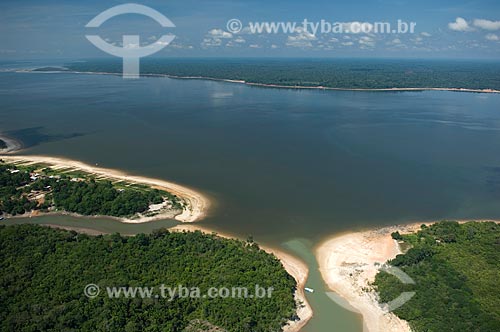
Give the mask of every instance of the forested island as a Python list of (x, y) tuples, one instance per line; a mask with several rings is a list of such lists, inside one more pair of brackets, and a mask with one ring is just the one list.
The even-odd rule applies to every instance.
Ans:
[[(164, 75), (187, 78), (209, 78), (223, 80), (237, 80), (252, 84), (311, 87), (321, 87), (345, 89), (377, 89), (410, 88), (489, 89), (500, 90), (500, 63), (490, 61), (440, 60), (357, 59), (186, 59), (173, 58), (169, 59), (145, 59), (141, 61), (141, 75)], [(120, 60), (92, 60), (70, 63), (65, 65), (64, 71), (107, 73), (122, 74), (122, 64)], [(37, 69), (41, 71), (53, 71), (54, 67)]]
[(71, 169), (57, 170), (46, 165), (40, 164), (16, 165), (0, 161), (0, 215), (13, 216), (22, 215), (28, 212), (69, 212), (87, 216), (97, 215), (130, 218), (138, 216), (151, 216), (166, 210), (181, 212), (183, 207), (181, 200), (173, 194), (146, 186), (119, 181), (112, 182), (107, 179), (99, 179), (91, 174)]
[(409, 322), (413, 332), (444, 331), (470, 331), (485, 332), (500, 331), (500, 303), (498, 291), (498, 282), (500, 278), (500, 225), (494, 222), (470, 222), (461, 224), (447, 221), (425, 226), (424, 224), (418, 232), (404, 235), (394, 231), (392, 237), (400, 242), (402, 246), (409, 247), (405, 254), (399, 255), (388, 263), (401, 269), (415, 280), (416, 285), (405, 285), (389, 273), (381, 272), (376, 276), (375, 286), (379, 293), (381, 302), (384, 303), (392, 300), (405, 291), (416, 291), (415, 296), (403, 306), (395, 310), (395, 315)]
[[(280, 331), (288, 320), (295, 319), (296, 305), (294, 298), (296, 282), (285, 270), (278, 259), (262, 250), (252, 241), (225, 239), (199, 232), (183, 233), (171, 233), (166, 230), (159, 230), (150, 235), (141, 234), (131, 237), (116, 235), (92, 236), (34, 225), (25, 225), (0, 226), (0, 330), (7, 331), (196, 331), (216, 331), (255, 332)], [(272, 296), (260, 298), (191, 298), (175, 297), (173, 301), (163, 298), (111, 298), (101, 291), (101, 295), (91, 298), (84, 295), (84, 287), (89, 284), (97, 284), (100, 288), (133, 286), (142, 287), (156, 287), (160, 285), (199, 287), (203, 295), (210, 287), (243, 287), (254, 289), (256, 285), (266, 288), (273, 287)]]
[(8, 147), (7, 143), (1, 139), (0, 140), (0, 150), (7, 149)]

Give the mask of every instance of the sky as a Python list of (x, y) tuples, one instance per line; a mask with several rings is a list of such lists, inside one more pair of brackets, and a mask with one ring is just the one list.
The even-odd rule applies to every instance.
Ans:
[[(378, 0), (362, 1), (312, 0), (306, 1), (284, 0), (151, 0), (134, 2), (150, 7), (169, 19), (176, 27), (163, 27), (150, 17), (137, 14), (126, 14), (115, 16), (96, 28), (86, 27), (87, 23), (105, 10), (128, 2), (122, 1), (1, 0), (0, 5), (0, 59), (53, 59), (109, 58), (114, 57), (99, 49), (86, 39), (86, 34), (98, 35), (106, 42), (117, 47), (123, 47), (123, 35), (138, 35), (140, 45), (124, 45), (128, 47), (143, 47), (156, 43), (164, 35), (176, 36), (173, 41), (154, 54), (155, 57), (280, 57), (433, 58), (473, 58), (500, 59), (500, 0), (461, 1), (457, 0)], [(275, 24), (279, 31), (258, 31), (255, 24)], [(414, 23), (413, 32), (397, 28)], [(391, 27), (385, 31), (380, 27), (388, 23)]]

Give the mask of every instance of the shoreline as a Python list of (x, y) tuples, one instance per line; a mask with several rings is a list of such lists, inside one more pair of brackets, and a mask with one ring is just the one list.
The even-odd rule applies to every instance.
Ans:
[[(418, 230), (422, 224), (429, 225), (433, 222), (421, 222), (405, 225), (398, 225), (340, 234), (332, 237), (319, 244), (316, 248), (315, 252), (319, 265), (319, 269), (322, 277), (329, 289), (348, 302), (350, 306), (363, 316), (363, 323), (364, 331), (373, 332), (411, 332), (409, 325), (406, 321), (399, 319), (394, 313), (385, 311), (380, 307), (375, 294), (370, 285), (374, 280), (378, 270), (375, 263), (382, 264), (402, 253), (397, 242), (391, 238), (391, 233), (396, 231), (406, 233)], [(370, 289), (369, 293), (365, 289)]]
[[(313, 316), (313, 311), (305, 296), (304, 288), (309, 272), (307, 265), (297, 258), (287, 252), (258, 243), (259, 247), (266, 252), (277, 257), (287, 272), (296, 280), (297, 286), (295, 297), (298, 307), (296, 313), (300, 320), (298, 321), (289, 321), (283, 328), (283, 332), (299, 332), (308, 322)], [(238, 237), (226, 233), (216, 232), (211, 230), (198, 224), (182, 224), (166, 229), (170, 232), (189, 232), (200, 231), (206, 234), (214, 234), (222, 238), (233, 239), (238, 239)], [(40, 224), (40, 226), (55, 228), (82, 233), (94, 236), (106, 234), (111, 234), (106, 232), (82, 227), (63, 226), (55, 224)]]
[(5, 154), (9, 154), (17, 151), (22, 149), (23, 146), (21, 142), (5, 135), (6, 134), (0, 134), (0, 140), (4, 141), (6, 143), (7, 147), (3, 149), (0, 149), (0, 155)]
[(145, 223), (167, 219), (172, 219), (177, 221), (176, 216), (180, 214), (180, 210), (174, 210), (162, 212), (152, 216), (142, 216), (138, 218), (131, 219), (123, 217), (110, 216), (106, 215), (84, 215), (72, 212), (63, 211), (54, 211), (44, 212), (36, 210), (22, 214), (12, 215), (4, 215), (8, 220), (17, 219), (21, 219), (42, 217), (59, 216), (67, 216), (77, 218), (81, 218), (89, 220), (96, 219), (100, 219), (111, 220), (119, 222), (126, 224), (138, 224)]
[[(212, 231), (210, 229), (191, 223), (204, 219), (211, 204), (209, 198), (191, 189), (171, 182), (139, 176), (129, 175), (121, 171), (93, 166), (81, 162), (63, 158), (46, 156), (12, 155), (0, 155), (0, 158), (8, 162), (21, 162), (25, 164), (48, 164), (56, 168), (69, 168), (86, 172), (97, 176), (101, 179), (122, 180), (131, 183), (146, 184), (154, 188), (167, 191), (180, 197), (187, 205), (183, 212), (175, 216), (175, 219), (185, 224), (178, 225), (167, 229), (173, 232), (194, 231), (198, 230), (204, 233), (210, 234), (215, 233), (222, 238), (238, 238), (231, 235)], [(259, 244), (260, 248), (267, 252), (275, 255), (280, 261), (288, 273), (296, 280), (297, 288), (295, 295), (297, 303), (302, 303), (296, 313), (301, 321), (291, 321), (284, 328), (284, 332), (299, 332), (312, 317), (313, 313), (311, 308), (306, 299), (304, 289), (309, 271), (307, 265), (290, 254), (280, 250)], [(173, 217), (162, 214), (151, 217), (146, 217), (138, 219), (130, 219), (107, 216), (85, 216), (61, 211), (63, 212), (35, 213), (30, 213), (14, 217), (21, 218), (51, 215), (69, 215), (87, 218), (107, 218), (126, 223), (141, 223)], [(65, 226), (50, 224), (42, 224), (42, 226), (71, 230), (92, 235), (98, 235), (107, 233), (88, 228)]]
[[(382, 227), (338, 234), (323, 241), (315, 248), (315, 254), (319, 265), (319, 269), (323, 279), (329, 289), (348, 302), (350, 306), (363, 316), (363, 323), (364, 331), (373, 332), (411, 332), (409, 324), (391, 312), (387, 312), (380, 307), (376, 294), (370, 284), (373, 282), (378, 271), (376, 264), (382, 264), (402, 253), (398, 241), (391, 238), (391, 233), (398, 231), (402, 234), (412, 233), (420, 230), (421, 225), (431, 225), (439, 221), (424, 221), (398, 225)], [(495, 220), (482, 219), (478, 220), (453, 220), (462, 223), (470, 221), (481, 222), (491, 221), (500, 222)]]
[[(68, 168), (73, 170), (77, 170), (94, 175), (99, 179), (103, 179), (119, 181), (125, 181), (129, 183), (147, 185), (154, 189), (164, 190), (179, 197), (186, 205), (180, 213), (174, 214), (172, 210), (152, 216), (143, 216), (137, 219), (131, 219), (108, 216), (83, 216), (88, 218), (97, 217), (114, 219), (126, 223), (142, 223), (162, 219), (169, 219), (173, 218), (178, 221), (187, 223), (196, 222), (206, 217), (211, 204), (210, 199), (205, 195), (187, 187), (163, 180), (139, 176), (131, 175), (121, 171), (93, 166), (81, 162), (63, 158), (56, 157), (29, 155), (0, 155), (0, 158), (8, 162), (20, 162), (26, 164), (50, 164), (54, 169)], [(30, 217), (30, 215), (24, 215), (20, 217)]]
[[(283, 328), (283, 332), (299, 332), (308, 322), (313, 316), (313, 312), (311, 307), (306, 298), (304, 289), (308, 277), (309, 271), (308, 266), (299, 259), (288, 253), (287, 252), (258, 243), (259, 247), (266, 252), (272, 254), (278, 258), (289, 275), (291, 275), (295, 280), (297, 284), (297, 288), (295, 293), (295, 297), (298, 307), (296, 313), (300, 320), (298, 321), (289, 321)], [(215, 232), (198, 224), (182, 224), (168, 229), (169, 231), (178, 232), (187, 232), (200, 231), (203, 233), (210, 234), (214, 233), (218, 236), (225, 238), (233, 239), (238, 237), (236, 237), (226, 233)]]
[[(403, 87), (381, 88), (348, 88), (334, 87), (316, 86), (284, 85), (263, 83), (249, 82), (243, 80), (207, 77), (201, 76), (181, 76), (166, 74), (141, 74), (140, 77), (164, 77), (173, 79), (188, 80), (200, 80), (240, 84), (257, 87), (283, 89), (306, 90), (343, 91), (366, 92), (410, 92), (433, 91), (463, 92), (470, 93), (487, 93), (500, 94), (500, 90), (492, 89), (453, 88), (433, 87)], [(121, 73), (103, 72), (86, 72), (69, 70), (55, 71), (19, 70), (15, 72), (26, 73), (38, 73), (53, 74), (68, 73), (77, 74), (100, 75), (108, 75), (121, 76)]]

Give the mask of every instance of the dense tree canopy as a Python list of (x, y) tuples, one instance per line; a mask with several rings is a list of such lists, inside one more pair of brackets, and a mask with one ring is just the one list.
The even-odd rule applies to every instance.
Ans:
[(23, 195), (24, 191), (19, 187), (26, 185), (30, 182), (30, 177), (29, 172), (25, 171), (23, 172), (11, 173), (9, 165), (0, 164), (0, 214), (4, 212), (15, 215), (18, 214), (22, 214), (26, 211), (28, 211), (38, 206), (38, 202), (31, 202)]
[[(220, 79), (242, 80), (252, 83), (272, 84), (290, 86), (299, 86), (345, 88), (409, 88), (439, 87), (446, 88), (494, 89), (500, 89), (500, 65), (489, 62), (484, 62), (429, 60), (429, 61), (374, 59), (244, 59), (145, 59), (141, 63), (141, 74), (164, 74), (185, 77), (206, 77)], [(86, 62), (70, 63), (67, 68), (77, 71), (122, 73), (122, 63), (116, 60), (93, 60)]]
[[(223, 239), (213, 235), (205, 235), (199, 232), (189, 233), (170, 233), (163, 229), (149, 235), (140, 234), (133, 237), (123, 237), (117, 234), (96, 237), (33, 225), (12, 226), (0, 226), (0, 330), (5, 331), (181, 331), (188, 326), (199, 325), (217, 326), (228, 331), (248, 331), (257, 332), (280, 331), (283, 324), (295, 314), (294, 292), (296, 285), (294, 279), (286, 272), (277, 258), (260, 250), (256, 244), (237, 240)], [(210, 287), (247, 287), (252, 290), (256, 285), (275, 288), (271, 296), (263, 298), (176, 298), (171, 302), (166, 299), (110, 298), (104, 294), (92, 299), (85, 297), (83, 290), (88, 283), (96, 283), (100, 288), (118, 286), (156, 287), (160, 285), (200, 287), (202, 294)]]
[(162, 194), (157, 190), (144, 191), (132, 190), (127, 190), (120, 192), (108, 181), (102, 181), (98, 182), (92, 180), (77, 182), (65, 181), (53, 182), (53, 192), (52, 197), (57, 208), (67, 211), (85, 215), (129, 216), (139, 212), (143, 212), (147, 210), (150, 204), (157, 204), (163, 202)]
[(416, 295), (407, 303), (395, 311), (398, 316), (408, 321), (415, 332), (467, 331), (482, 332), (500, 331), (500, 302), (498, 284), (500, 277), (500, 225), (492, 222), (484, 223), (472, 222), (461, 224), (454, 222), (441, 222), (423, 228), (415, 234), (403, 235), (393, 232), (393, 238), (402, 239), (412, 246), (404, 255), (399, 255), (389, 263), (401, 269), (416, 281), (416, 285), (405, 285), (389, 274), (382, 272), (377, 275), (375, 283), (383, 303), (396, 298), (402, 291), (415, 291)]

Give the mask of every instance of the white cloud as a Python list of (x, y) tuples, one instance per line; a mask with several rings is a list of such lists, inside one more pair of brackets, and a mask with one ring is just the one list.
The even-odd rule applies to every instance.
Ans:
[(473, 25), (479, 28), (487, 30), (495, 31), (500, 29), (500, 21), (492, 21), (484, 19), (476, 19), (473, 21)]
[(193, 49), (195, 48), (191, 45), (186, 45), (180, 44), (176, 42), (172, 42), (170, 45), (171, 48), (180, 49)]
[(261, 46), (256, 44), (252, 44), (248, 46), (251, 48), (261, 48)]
[(421, 37), (416, 37), (410, 40), (413, 41), (415, 44), (420, 45), (422, 44), (423, 40), (423, 38)]
[(303, 48), (309, 48), (313, 46), (311, 42), (307, 40), (296, 39), (296, 38), (297, 37), (289, 36), (286, 43), (287, 46)]
[(396, 38), (386, 43), (386, 45), (388, 45), (390, 49), (407, 48), (407, 46), (398, 38)]
[(430, 33), (426, 32), (422, 32), (421, 35), (425, 37), (431, 37), (432, 35)]
[(202, 44), (201, 42), (201, 46), (205, 48), (210, 47), (216, 47), (221, 46), (222, 42), (222, 40), (218, 38), (204, 38)]
[(247, 42), (246, 41), (246, 40), (240, 36), (239, 36), (234, 39), (229, 40), (229, 42), (225, 45), (228, 47), (238, 47)]
[(141, 46), (137, 43), (129, 43), (125, 45), (124, 44), (124, 48), (131, 49), (137, 49)]
[(228, 32), (221, 29), (213, 29), (208, 32), (209, 37), (210, 36), (216, 38), (221, 38), (225, 39), (232, 38), (233, 36), (232, 34)]
[(300, 28), (296, 28), (295, 31), (297, 33), (297, 37), (301, 39), (308, 40), (316, 40), (316, 36), (308, 31), (304, 29), (299, 27)]
[(343, 42), (342, 45), (345, 46), (351, 46), (355, 43), (351, 42)]
[(464, 18), (459, 17), (458, 16), (454, 22), (448, 24), (449, 29), (456, 31), (470, 31), (471, 29), (468, 23)]
[(318, 46), (317, 46), (319, 49), (327, 51), (332, 50), (334, 49), (333, 45), (327, 43), (319, 42), (318, 41)]
[(486, 39), (492, 41), (499, 41), (500, 39), (500, 37), (498, 35), (491, 33), (485, 36)]
[(202, 48), (218, 47), (222, 45), (222, 39), (230, 39), (234, 36), (230, 33), (221, 29), (211, 29), (213, 30), (209, 30), (206, 36), (203, 40), (201, 44)]
[(272, 44), (271, 47), (272, 49), (276, 49), (279, 47), (275, 44)]
[(355, 21), (353, 22), (347, 22), (341, 23), (342, 25), (342, 31), (345, 33), (356, 33), (354, 34), (361, 33), (368, 33), (372, 31), (373, 31), (373, 24), (365, 22), (361, 22)]
[(374, 47), (375, 45), (375, 40), (372, 38), (368, 36), (363, 36), (359, 38), (358, 42), (361, 46), (362, 47)]
[(315, 35), (302, 28), (298, 28), (295, 30), (296, 34), (297, 35), (289, 36), (288, 35), (286, 44), (287, 46), (304, 48), (308, 48), (313, 46), (311, 41), (313, 41), (317, 39)]

